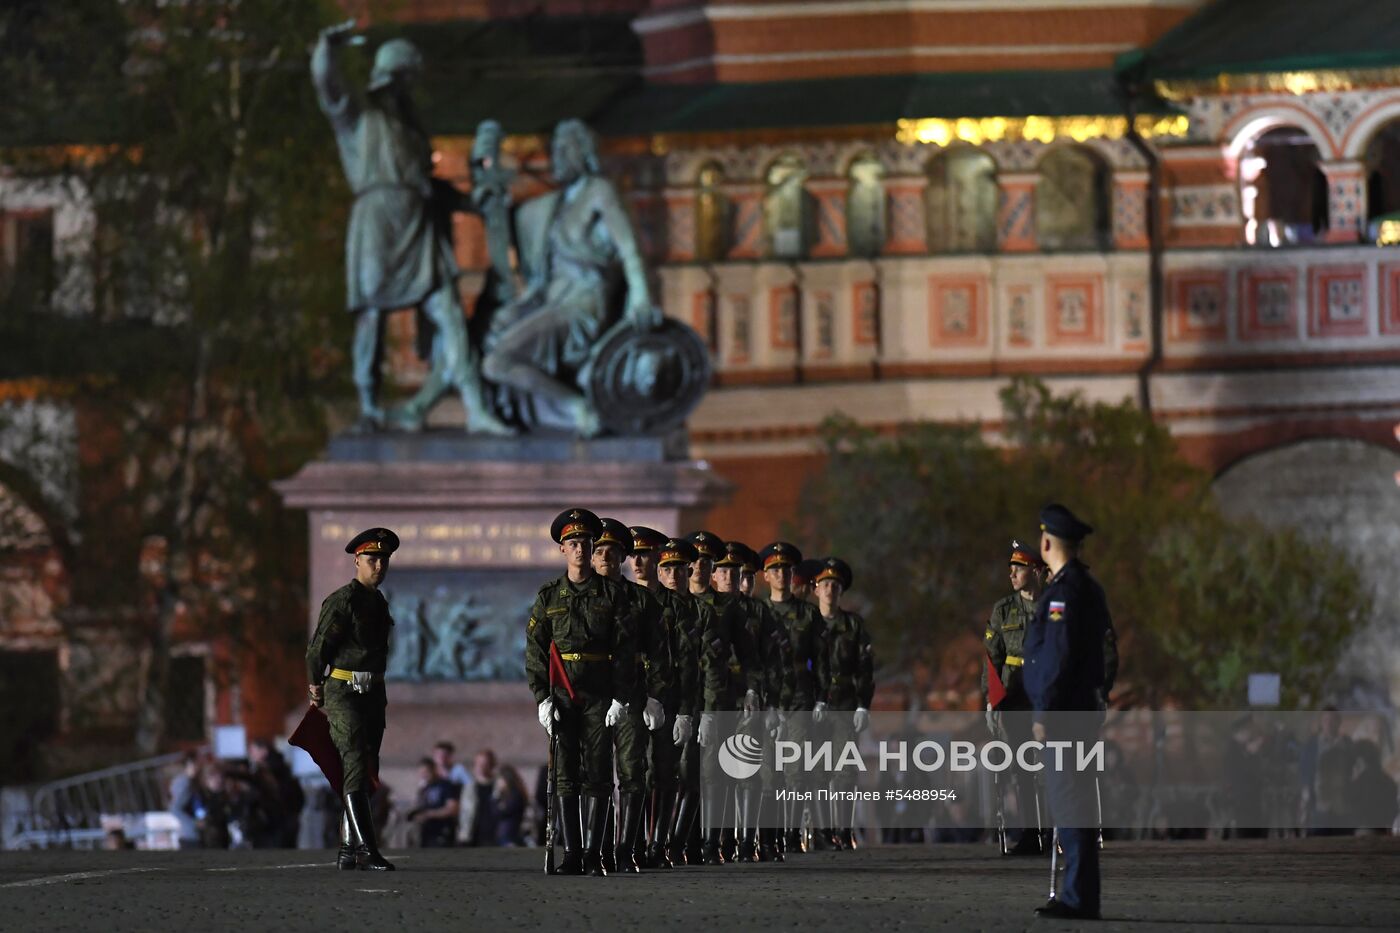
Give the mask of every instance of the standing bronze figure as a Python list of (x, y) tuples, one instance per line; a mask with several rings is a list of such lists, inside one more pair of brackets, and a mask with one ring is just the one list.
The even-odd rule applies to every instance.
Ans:
[(354, 380), (360, 400), (360, 430), (381, 430), (389, 420), (379, 398), (385, 312), (414, 306), (433, 328), (431, 371), (417, 394), (392, 419), (398, 427), (420, 430), (428, 410), (449, 388), (459, 393), (467, 410), (469, 429), (478, 433), (512, 433), (483, 402), (479, 368), (467, 336), (466, 322), (455, 290), (458, 271), (451, 242), (450, 212), (465, 209), (469, 202), (448, 183), (432, 178), (431, 143), (419, 120), (410, 87), (423, 68), (420, 54), (410, 42), (390, 39), (378, 48), (365, 96), (350, 94), (337, 63), (340, 48), (353, 36), (353, 20), (322, 31), (312, 56), (311, 71), (321, 107), (331, 122), (346, 177), (355, 196), (346, 244), (347, 307), (357, 316), (353, 348)]

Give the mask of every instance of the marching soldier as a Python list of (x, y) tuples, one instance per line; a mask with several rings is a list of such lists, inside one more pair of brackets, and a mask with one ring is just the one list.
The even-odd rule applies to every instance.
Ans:
[[(1061, 504), (1051, 504), (1040, 512), (1041, 554), (1052, 576), (1039, 599), (1024, 646), (1024, 684), (1033, 709), (1033, 734), (1036, 741), (1056, 740), (1091, 743), (1097, 738), (1105, 678), (1104, 644), (1111, 622), (1104, 592), (1079, 559), (1082, 540), (1094, 530)], [(1049, 803), (1057, 837), (1065, 857), (1066, 867), (1063, 888), (1035, 913), (1055, 918), (1098, 919), (1100, 915), (1100, 884), (1093, 784), (1086, 774), (1048, 767), (1045, 772)]]
[[(613, 867), (627, 874), (640, 871), (636, 854), (642, 826), (642, 810), (645, 797), (649, 734), (663, 726), (667, 718), (660, 697), (666, 695), (669, 687), (671, 663), (670, 642), (674, 620), (670, 610), (651, 594), (647, 587), (627, 580), (622, 575), (622, 561), (632, 552), (632, 533), (617, 519), (602, 518), (602, 532), (594, 543), (592, 565), (596, 573), (621, 586), (632, 599), (637, 667), (633, 691), (628, 700), (628, 714), (613, 729), (620, 799)], [(613, 831), (605, 824), (604, 838), (613, 838)]]
[[(540, 722), (552, 736), (558, 730), (554, 766), (565, 854), (555, 873), (605, 875), (602, 857), (605, 819), (613, 786), (611, 729), (623, 721), (628, 712), (627, 702), (633, 695), (636, 671), (634, 636), (635, 598), (621, 585), (594, 572), (591, 561), (595, 540), (604, 532), (598, 517), (584, 508), (562, 512), (551, 525), (551, 536), (560, 546), (567, 572), (541, 587), (532, 606), (527, 626), (525, 667), (528, 684), (537, 701)], [(573, 700), (551, 678), (551, 654), (557, 651), (558, 662), (572, 687)]]
[[(782, 707), (782, 730), (784, 739), (801, 743), (810, 739), (809, 718), (803, 714), (788, 717), (788, 713), (806, 714), (811, 712), (817, 701), (827, 690), (826, 624), (815, 606), (796, 596), (792, 585), (796, 568), (803, 563), (801, 552), (791, 543), (780, 541), (767, 545), (759, 554), (763, 574), (769, 590), (768, 608), (783, 627), (788, 645), (789, 668), (792, 675), (791, 689)], [(785, 849), (797, 853), (803, 851), (802, 833), (797, 827), (801, 821), (793, 822), (793, 802), (789, 801), (782, 806), (785, 837), (780, 843), (770, 830), (763, 830), (767, 835), (760, 847), (760, 859), (772, 858), (782, 862)]]
[[(827, 687), (825, 695), (814, 707), (814, 722), (828, 717), (831, 722), (833, 747), (839, 749), (869, 726), (869, 707), (874, 695), (874, 661), (871, 641), (862, 617), (839, 607), (841, 596), (850, 589), (853, 579), (852, 568), (841, 558), (827, 557), (815, 579), (815, 589), (821, 614), (826, 623)], [(837, 849), (856, 847), (853, 825), (840, 819), (833, 802), (832, 828), (823, 833), (828, 844)]]
[(688, 594), (689, 565), (698, 555), (688, 543), (668, 538), (653, 529), (633, 526), (633, 567), (637, 580), (670, 609), (674, 622), (671, 631), (671, 680), (662, 701), (674, 727), (652, 735), (652, 785), (654, 796), (651, 844), (646, 858), (647, 867), (672, 868), (676, 863), (685, 864), (684, 843), (698, 809), (699, 773), (698, 747), (694, 742), (694, 720), (703, 705), (702, 682), (698, 646), (709, 617), (708, 609)]
[[(767, 727), (767, 714), (772, 713), (775, 721), (791, 694), (792, 673), (785, 631), (765, 602), (743, 595), (739, 590), (744, 567), (758, 565), (758, 555), (742, 542), (726, 541), (724, 554), (715, 564), (714, 587), (720, 594), (729, 596), (740, 609), (746, 637), (743, 642), (750, 654), (741, 659), (746, 688), (746, 712), (762, 714), (749, 721), (747, 728), (765, 749), (765, 758), (771, 753), (772, 737)], [(737, 836), (731, 844), (726, 835), (725, 857), (748, 863), (759, 862), (757, 837), (762, 806), (763, 788), (761, 783), (750, 780), (740, 784), (739, 821), (744, 833), (741, 847)]]
[[(699, 555), (691, 567), (690, 594), (711, 611), (711, 627), (702, 640), (701, 666), (708, 672), (705, 682), (705, 707), (698, 730), (697, 740), (702, 749), (702, 776), (704, 788), (701, 821), (706, 829), (700, 864), (721, 866), (726, 861), (721, 844), (721, 826), (731, 826), (732, 783), (720, 768), (717, 758), (716, 712), (754, 712), (758, 704), (757, 694), (748, 687), (746, 664), (751, 655), (743, 611), (734, 600), (732, 591), (721, 595), (713, 585), (717, 561), (726, 558), (725, 543), (709, 531), (696, 531), (688, 539)], [(741, 561), (734, 560), (730, 567), (737, 567)]]
[[(1006, 694), (994, 712), (988, 697), (988, 667), (984, 664), (981, 670), (982, 694), (988, 717), (988, 725), (994, 736), (1004, 735), (1014, 749), (1031, 739), (1029, 711), (1031, 707), (1022, 679), (1024, 659), (1023, 645), (1040, 589), (1040, 571), (1043, 566), (1035, 550), (1013, 540), (1009, 560), (1009, 575), (1012, 592), (994, 605), (986, 629), (984, 643), (991, 666), (997, 672)], [(1016, 786), (1021, 831), (1017, 842), (1007, 855), (1038, 855), (1043, 853), (1038, 833), (1029, 831), (1028, 822), (1033, 807), (1038, 816), (1040, 807), (1034, 775), (1015, 765), (1012, 778)]]
[(399, 548), (399, 538), (387, 528), (371, 528), (357, 535), (344, 549), (354, 556), (355, 578), (323, 600), (317, 627), (306, 652), (310, 701), (325, 710), (332, 738), (342, 760), (344, 805), (341, 848), (337, 860), (338, 869), (395, 870), (378, 850), (369, 794), (378, 777), (380, 748), (385, 727), (386, 696), (383, 676), (387, 665), (390, 633), (394, 624), (380, 587), (387, 573), (391, 555)]

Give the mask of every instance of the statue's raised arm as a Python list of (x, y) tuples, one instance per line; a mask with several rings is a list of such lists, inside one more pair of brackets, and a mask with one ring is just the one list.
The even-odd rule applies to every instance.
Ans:
[(321, 108), (340, 132), (342, 127), (352, 127), (358, 115), (358, 108), (341, 72), (338, 57), (339, 49), (354, 37), (356, 22), (352, 19), (322, 30), (312, 54), (311, 65), (311, 75)]

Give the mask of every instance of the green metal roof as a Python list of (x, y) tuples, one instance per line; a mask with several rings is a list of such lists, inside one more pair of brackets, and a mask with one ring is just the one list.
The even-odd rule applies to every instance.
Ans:
[(1149, 77), (1159, 79), (1207, 79), (1224, 74), (1363, 69), (1400, 65), (1400, 4), (1391, 0), (1216, 0), (1158, 40), (1147, 52), (1144, 63)]

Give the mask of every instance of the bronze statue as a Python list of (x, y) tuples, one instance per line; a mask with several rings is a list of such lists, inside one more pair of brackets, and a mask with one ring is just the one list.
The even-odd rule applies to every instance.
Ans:
[(323, 30), (312, 56), (311, 71), (321, 107), (331, 122), (346, 177), (355, 196), (346, 240), (347, 306), (357, 316), (353, 349), (354, 380), (360, 400), (360, 430), (381, 430), (389, 419), (379, 401), (385, 312), (414, 306), (433, 328), (431, 371), (417, 394), (392, 418), (397, 427), (420, 430), (428, 410), (449, 387), (459, 393), (468, 414), (468, 430), (487, 433), (513, 433), (483, 401), (478, 362), (470, 342), (456, 290), (458, 271), (451, 242), (450, 212), (467, 208), (470, 202), (448, 183), (432, 177), (431, 144), (417, 116), (410, 90), (423, 65), (417, 49), (404, 39), (389, 40), (378, 48), (364, 99), (349, 93), (337, 62), (339, 48), (352, 39), (354, 20)]
[(493, 317), (483, 369), (487, 379), (556, 404), (580, 436), (597, 436), (605, 425), (581, 384), (590, 353), (619, 318), (636, 331), (658, 328), (664, 318), (653, 302), (645, 268), (630, 219), (613, 184), (601, 174), (593, 135), (580, 120), (565, 120), (557, 126), (551, 145), (551, 172), (562, 188), (521, 205), (517, 218), (518, 250), (527, 285), (522, 296), (500, 308)]

